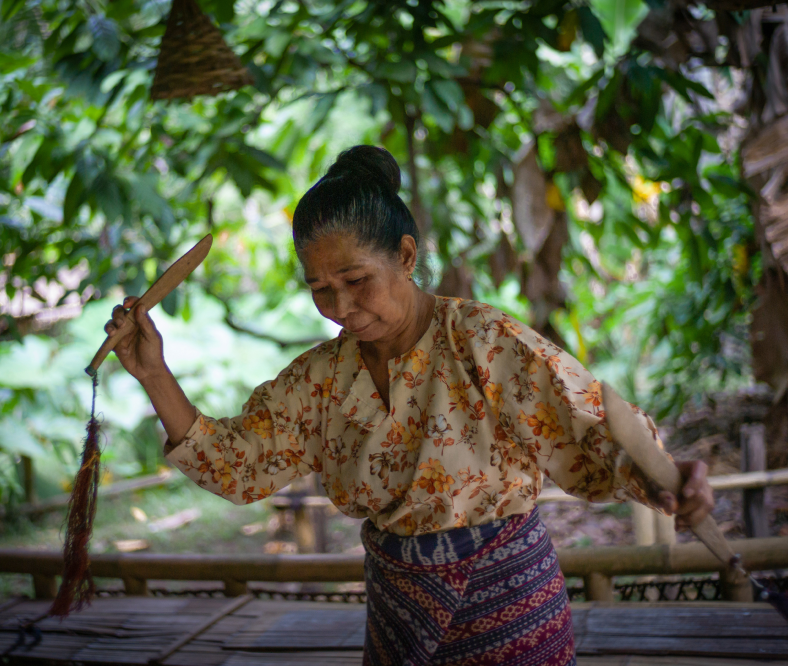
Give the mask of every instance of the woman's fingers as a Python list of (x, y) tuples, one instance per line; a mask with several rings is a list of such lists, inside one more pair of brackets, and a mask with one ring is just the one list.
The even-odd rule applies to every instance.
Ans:
[(657, 499), (660, 507), (669, 515), (676, 513), (679, 504), (675, 495), (668, 491), (659, 491)]
[(135, 318), (145, 338), (152, 339), (156, 334), (156, 329), (148, 313), (148, 309), (143, 306), (139, 306), (137, 309)]
[(714, 506), (713, 492), (706, 478), (707, 466), (703, 461), (689, 461), (677, 464), (685, 480), (676, 512), (676, 520), (677, 528), (693, 527), (700, 523), (712, 510)]

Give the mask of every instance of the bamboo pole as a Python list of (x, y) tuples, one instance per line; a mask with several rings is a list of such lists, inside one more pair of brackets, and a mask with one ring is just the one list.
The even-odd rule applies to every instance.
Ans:
[[(715, 491), (744, 490), (762, 488), (779, 485), (788, 485), (788, 468), (758, 472), (752, 472), (724, 475), (720, 475), (708, 477), (709, 486)], [(569, 495), (559, 488), (552, 486), (542, 490), (537, 500), (537, 504), (549, 502), (577, 502), (586, 500)]]
[[(714, 476), (708, 478), (710, 486), (716, 491), (753, 489), (788, 484), (788, 469)], [(122, 481), (106, 486), (100, 486), (98, 493), (103, 498), (115, 497), (129, 492), (166, 484), (186, 478), (172, 470), (167, 469), (153, 475)], [(33, 504), (26, 503), (18, 506), (13, 512), (22, 515), (34, 515), (65, 508), (70, 500), (70, 494), (61, 494)], [(549, 487), (543, 489), (537, 500), (537, 504), (552, 502), (579, 502), (584, 500), (567, 494), (559, 487)], [(304, 496), (299, 501), (306, 507), (321, 507), (333, 505), (328, 497), (316, 496)], [(267, 502), (278, 508), (289, 508), (293, 503), (292, 499), (285, 494), (274, 494)], [(6, 514), (5, 507), (0, 506), (0, 518)]]
[[(347, 582), (364, 580), (364, 556), (335, 554), (234, 556), (214, 555), (102, 554), (91, 558), (93, 576), (124, 579), (161, 580), (302, 582)], [(699, 542), (685, 544), (644, 546), (619, 546), (557, 549), (561, 568), (567, 577), (583, 577), (596, 573), (607, 576), (697, 573), (722, 571), (724, 566)], [(788, 537), (757, 538), (729, 542), (735, 551), (742, 555), (744, 567), (751, 571), (761, 571), (788, 568)], [(62, 553), (3, 549), (0, 553), (0, 572), (55, 576), (62, 571)]]

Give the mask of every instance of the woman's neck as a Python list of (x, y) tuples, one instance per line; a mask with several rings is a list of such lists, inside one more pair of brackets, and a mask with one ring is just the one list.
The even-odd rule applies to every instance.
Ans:
[(390, 337), (383, 339), (367, 342), (361, 342), (361, 350), (366, 362), (386, 363), (391, 359), (401, 355), (413, 347), (429, 328), (435, 306), (436, 297), (423, 291), (414, 285), (414, 295), (413, 302), (410, 308), (411, 313), (401, 331)]

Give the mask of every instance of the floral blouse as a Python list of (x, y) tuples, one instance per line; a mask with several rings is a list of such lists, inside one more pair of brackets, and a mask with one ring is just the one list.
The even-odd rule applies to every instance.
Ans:
[[(273, 380), (257, 386), (238, 417), (214, 419), (200, 413), (184, 439), (166, 457), (199, 485), (237, 504), (262, 500), (303, 474), (318, 472), (329, 498), (343, 513), (356, 518), (368, 517), (379, 529), (406, 536), (480, 524), (514, 514), (528, 513), (533, 508), (545, 474), (568, 493), (593, 501), (620, 501), (631, 498), (648, 503), (629, 458), (611, 439), (601, 402), (600, 385), (573, 357), (496, 308), (474, 301), (437, 297), (430, 327), (411, 351), (388, 361), (390, 410), (386, 409), (361, 356), (358, 338), (347, 331), (299, 356)], [(646, 429), (657, 435), (650, 418), (635, 408)]]

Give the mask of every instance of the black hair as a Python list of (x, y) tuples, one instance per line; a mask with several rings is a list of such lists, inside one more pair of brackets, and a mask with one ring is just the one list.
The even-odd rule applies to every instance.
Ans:
[(391, 154), (383, 148), (367, 145), (357, 145), (341, 153), (327, 172), (299, 201), (293, 216), (293, 235), (295, 248), (298, 253), (313, 241), (333, 233), (352, 234), (360, 244), (391, 255), (399, 254), (403, 235), (411, 235), (419, 246), (419, 231), (412, 215), (398, 194), (401, 183), (400, 169)]

